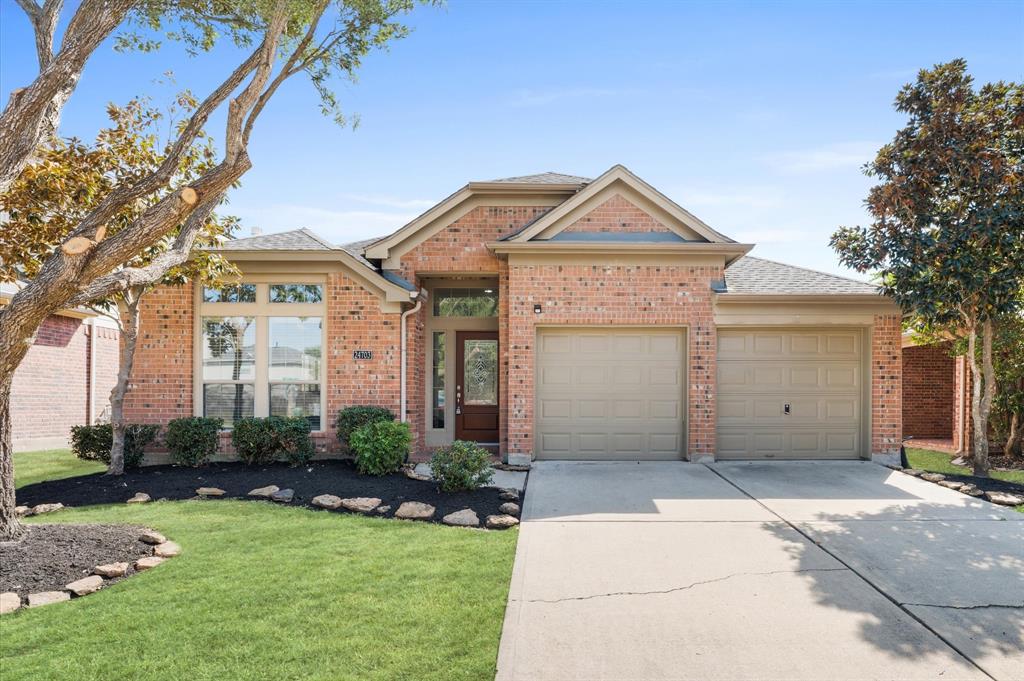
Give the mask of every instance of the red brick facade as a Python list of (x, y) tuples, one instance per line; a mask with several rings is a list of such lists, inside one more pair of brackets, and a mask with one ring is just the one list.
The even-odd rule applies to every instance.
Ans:
[(571, 232), (607, 233), (612, 232), (671, 232), (667, 227), (620, 195), (618, 193), (567, 227), (564, 231)]
[(902, 418), (901, 395), (902, 388), (901, 319), (899, 315), (875, 316), (872, 334), (871, 371), (871, 415), (872, 419), (871, 454), (890, 454), (899, 451), (902, 439)]
[(949, 342), (930, 345), (904, 347), (902, 351), (903, 379), (903, 437), (947, 439), (952, 437), (955, 406), (956, 359), (950, 355), (951, 349)]
[[(116, 381), (118, 366), (118, 333), (116, 329), (99, 326), (93, 327), (84, 319), (55, 315), (50, 317), (41, 325), (35, 341), (15, 373), (12, 388), (12, 438), (15, 449), (19, 451), (66, 446), (72, 426), (86, 424), (90, 421), (89, 406), (91, 392), (95, 411), (91, 419), (96, 420), (109, 404), (110, 393)], [(89, 357), (93, 346), (96, 352), (95, 363)], [(90, 335), (96, 332), (95, 346), (90, 341)], [(95, 375), (90, 377), (90, 368), (95, 366)]]

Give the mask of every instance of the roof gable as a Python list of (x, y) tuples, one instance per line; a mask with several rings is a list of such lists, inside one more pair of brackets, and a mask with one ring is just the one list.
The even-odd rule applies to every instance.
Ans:
[[(548, 240), (583, 220), (591, 212), (610, 202), (617, 202), (635, 217), (646, 215), (649, 220), (640, 219), (652, 227), (659, 224), (662, 229), (650, 229), (649, 231), (671, 231), (688, 241), (714, 243), (736, 243), (724, 235), (716, 231), (645, 182), (623, 166), (617, 164), (552, 210), (503, 240), (515, 242), (538, 241)], [(623, 201), (631, 205), (624, 207)]]

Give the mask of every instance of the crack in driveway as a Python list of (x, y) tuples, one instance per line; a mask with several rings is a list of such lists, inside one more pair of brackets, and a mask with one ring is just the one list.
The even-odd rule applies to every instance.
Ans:
[(700, 586), (726, 581), (737, 577), (750, 576), (767, 576), (781, 574), (795, 574), (813, 572), (830, 572), (849, 571), (844, 566), (834, 568), (811, 568), (795, 570), (781, 570), (761, 572), (740, 572), (717, 578), (695, 582), (688, 585), (661, 590), (639, 591), (625, 591), (613, 592), (555, 599), (510, 599), (510, 602), (529, 603), (542, 603), (553, 604), (570, 601), (582, 601), (610, 597), (660, 595), (684, 591)]
[(935, 608), (959, 610), (972, 610), (993, 608), (996, 609), (1008, 609), (1015, 610), (1024, 609), (1024, 603), (1018, 604), (986, 604), (965, 606), (925, 603), (900, 603), (900, 605), (905, 606), (930, 607)]

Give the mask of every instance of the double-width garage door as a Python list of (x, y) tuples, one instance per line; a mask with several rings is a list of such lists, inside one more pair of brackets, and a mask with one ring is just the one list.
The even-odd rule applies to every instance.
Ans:
[(535, 420), (536, 456), (541, 459), (626, 460), (680, 459), (684, 456), (685, 380), (685, 331), (681, 329), (605, 328), (540, 329), (537, 342)]
[(717, 365), (718, 393), (716, 458), (723, 459), (842, 459), (859, 458), (863, 449), (864, 360), (866, 356), (864, 333), (858, 329), (761, 330), (719, 329)]

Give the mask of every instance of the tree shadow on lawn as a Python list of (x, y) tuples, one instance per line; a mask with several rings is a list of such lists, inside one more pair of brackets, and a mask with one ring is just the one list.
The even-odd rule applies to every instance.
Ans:
[[(897, 506), (870, 513), (820, 514), (818, 520), (793, 524), (813, 542), (792, 542), (792, 528), (776, 523), (765, 523), (763, 527), (788, 543), (786, 549), (805, 568), (821, 564), (815, 543), (833, 555), (996, 679), (1016, 679), (1024, 668), (1024, 522), (1012, 520), (935, 519), (934, 509), (916, 511)], [(945, 644), (934, 636), (911, 636), (892, 639), (892, 623), (867, 617), (861, 626), (862, 637), (876, 647), (896, 655), (910, 657), (948, 651)], [(835, 589), (827, 574), (810, 570), (804, 574), (814, 582), (814, 593), (819, 603), (851, 612), (868, 612), (865, 602), (852, 591)]]

